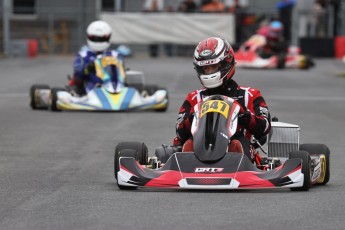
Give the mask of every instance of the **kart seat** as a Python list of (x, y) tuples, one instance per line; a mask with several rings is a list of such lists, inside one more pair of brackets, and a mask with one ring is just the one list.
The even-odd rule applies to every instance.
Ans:
[(182, 150), (182, 152), (194, 152), (193, 141), (192, 139), (188, 139), (183, 145)]
[(228, 152), (231, 152), (244, 153), (243, 147), (240, 141), (235, 139), (233, 141), (232, 139), (228, 147)]
[[(237, 140), (232, 140), (228, 147), (228, 152), (233, 152), (244, 153), (244, 151), (241, 142)], [(192, 139), (188, 139), (184, 144), (182, 148), (182, 152), (194, 152), (193, 144), (193, 140)]]

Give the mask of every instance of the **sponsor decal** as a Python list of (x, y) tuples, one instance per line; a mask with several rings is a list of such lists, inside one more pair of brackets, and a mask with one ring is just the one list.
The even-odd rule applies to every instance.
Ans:
[(217, 60), (213, 59), (212, 60), (208, 60), (200, 61), (198, 63), (200, 66), (209, 65), (218, 63), (217, 62)]
[(206, 49), (208, 50), (203, 50), (200, 54), (200, 56), (210, 56), (208, 55), (212, 54), (212, 50)]
[(263, 116), (268, 117), (268, 109), (265, 107), (261, 107), (260, 105), (259, 110), (260, 108), (260, 114), (265, 115)]
[(203, 167), (199, 168), (195, 168), (195, 173), (219, 173), (223, 171), (225, 169), (223, 168), (212, 168)]

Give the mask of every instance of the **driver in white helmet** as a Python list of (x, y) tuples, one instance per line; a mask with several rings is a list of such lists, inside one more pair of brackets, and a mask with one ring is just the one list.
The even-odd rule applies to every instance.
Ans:
[(108, 56), (112, 56), (116, 58), (119, 63), (123, 65), (123, 58), (117, 51), (108, 49), (110, 45), (110, 39), (112, 34), (112, 30), (108, 23), (99, 20), (93, 22), (88, 26), (86, 31), (87, 35), (86, 42), (87, 40), (87, 45), (82, 47), (75, 57), (74, 64), (74, 73), (72, 78), (69, 82), (69, 86), (78, 96), (82, 96), (97, 85), (102, 83), (102, 79), (96, 76), (94, 62), (98, 55)]
[(239, 125), (236, 134), (234, 135), (232, 143), (236, 143), (236, 145), (229, 146), (229, 151), (236, 152), (243, 152), (253, 163), (257, 158), (255, 149), (250, 140), (253, 135), (256, 139), (260, 140), (268, 134), (271, 128), (270, 115), (268, 108), (264, 99), (259, 90), (251, 87), (247, 87), (239, 86), (232, 78), (235, 72), (235, 68), (236, 62), (234, 56), (234, 52), (230, 44), (224, 39), (216, 37), (210, 37), (200, 42), (196, 48), (194, 54), (194, 65), (198, 78), (204, 88), (188, 93), (180, 109), (176, 125), (176, 136), (173, 142), (173, 146), (183, 146), (182, 151), (192, 151), (193, 145), (192, 139), (191, 126), (194, 115), (194, 106), (206, 96), (217, 95), (222, 95), (230, 97), (238, 101), (241, 107), (239, 118)]

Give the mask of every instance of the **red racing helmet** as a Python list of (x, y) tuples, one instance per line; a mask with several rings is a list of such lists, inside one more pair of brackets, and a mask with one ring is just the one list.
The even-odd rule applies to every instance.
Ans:
[[(235, 63), (234, 52), (229, 42), (224, 39), (215, 37), (210, 37), (200, 42), (197, 46), (194, 53), (194, 59), (193, 63), (199, 79), (200, 79), (202, 85), (207, 88), (215, 88), (221, 85), (226, 81), (232, 78), (235, 72)], [(205, 70), (212, 69), (212, 72)]]

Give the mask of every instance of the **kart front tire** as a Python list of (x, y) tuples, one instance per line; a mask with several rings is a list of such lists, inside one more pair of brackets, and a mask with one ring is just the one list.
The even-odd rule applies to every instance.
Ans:
[(292, 188), (290, 189), (293, 191), (307, 191), (310, 189), (311, 185), (311, 159), (309, 154), (307, 151), (303, 151), (302, 150), (298, 151), (294, 151), (289, 153), (289, 159), (293, 159), (297, 158), (302, 160), (302, 172), (304, 175), (304, 180), (303, 185), (302, 187)]
[(306, 151), (311, 155), (323, 155), (325, 158), (325, 174), (323, 181), (317, 184), (324, 185), (325, 185), (329, 182), (330, 178), (330, 151), (328, 147), (326, 145), (322, 144), (312, 144), (308, 143), (306, 144), (301, 144), (299, 149), (302, 150)]
[(36, 94), (36, 90), (48, 90), (50, 89), (49, 85), (38, 84), (36, 85), (32, 85), (30, 89), (30, 107), (35, 110), (40, 109), (48, 109), (46, 108), (45, 108), (37, 106)]
[(142, 165), (147, 165), (148, 161), (148, 149), (146, 145), (144, 143), (140, 142), (121, 142), (116, 146), (115, 150), (114, 159), (114, 175), (117, 182), (118, 187), (123, 190), (130, 190), (138, 188), (136, 187), (119, 185), (117, 179), (117, 174), (120, 169), (119, 166), (119, 161), (120, 157), (132, 157)]

